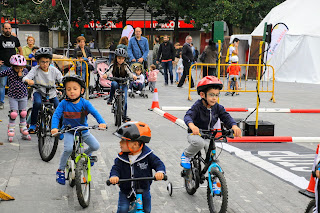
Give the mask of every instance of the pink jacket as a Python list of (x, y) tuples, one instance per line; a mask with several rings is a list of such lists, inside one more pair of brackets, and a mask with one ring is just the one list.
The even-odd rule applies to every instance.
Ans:
[(156, 69), (154, 70), (153, 70), (149, 72), (148, 81), (152, 82), (156, 82), (157, 80), (157, 75), (159, 72), (160, 71)]

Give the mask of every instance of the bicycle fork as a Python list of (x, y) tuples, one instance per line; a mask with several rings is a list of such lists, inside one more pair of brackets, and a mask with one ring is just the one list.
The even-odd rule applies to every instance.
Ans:
[(217, 163), (214, 162), (209, 166), (208, 171), (208, 185), (210, 189), (212, 197), (215, 193), (215, 195), (220, 195), (221, 193), (221, 184), (216, 182), (216, 181), (214, 178), (212, 182), (212, 177), (211, 170), (214, 169), (215, 169), (221, 172), (221, 173), (223, 172), (221, 168)]

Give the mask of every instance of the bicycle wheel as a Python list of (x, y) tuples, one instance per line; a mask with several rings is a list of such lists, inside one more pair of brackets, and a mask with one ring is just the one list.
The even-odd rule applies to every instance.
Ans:
[(90, 182), (88, 182), (88, 176), (87, 165), (87, 161), (83, 159), (80, 159), (76, 165), (75, 172), (75, 181), (76, 189), (78, 200), (81, 206), (84, 208), (88, 207), (90, 202)]
[(116, 104), (117, 106), (115, 110), (115, 119), (116, 123), (115, 125), (119, 127), (121, 126), (122, 109), (122, 102), (119, 97), (116, 101)]
[(207, 178), (211, 178), (211, 183), (216, 182), (217, 188), (220, 188), (220, 192), (218, 193), (215, 192), (211, 193), (212, 190), (209, 188), (212, 188), (212, 184), (210, 187), (208, 181), (207, 192), (207, 200), (209, 208), (210, 213), (224, 213), (227, 211), (228, 199), (228, 191), (226, 182), (225, 178), (222, 173), (214, 168), (213, 167), (209, 173), (209, 177)]
[(315, 199), (312, 199), (309, 203), (305, 211), (305, 213), (313, 213), (313, 211), (316, 206)]
[(38, 146), (40, 155), (42, 160), (46, 162), (50, 161), (54, 156), (56, 152), (59, 138), (57, 137), (51, 137), (51, 132), (50, 134), (51, 128), (51, 122), (53, 114), (54, 113), (50, 110), (45, 110), (48, 112), (46, 112), (42, 115), (40, 115), (41, 117), (38, 134)]

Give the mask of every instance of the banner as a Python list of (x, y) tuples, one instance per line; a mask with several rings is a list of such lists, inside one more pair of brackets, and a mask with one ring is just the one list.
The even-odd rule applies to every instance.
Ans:
[(277, 23), (273, 28), (271, 34), (271, 41), (269, 45), (269, 49), (266, 56), (267, 62), (268, 65), (269, 63), (276, 51), (279, 46), (283, 40), (286, 34), (289, 30), (287, 26), (283, 23)]
[(121, 37), (127, 36), (128, 38), (129, 41), (134, 31), (133, 27), (130, 25), (126, 25), (123, 30), (122, 33)]

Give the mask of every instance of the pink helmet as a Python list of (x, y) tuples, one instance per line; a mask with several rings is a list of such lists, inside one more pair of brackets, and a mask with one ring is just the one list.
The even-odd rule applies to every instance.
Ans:
[(26, 66), (27, 63), (25, 57), (21, 55), (12, 55), (10, 59), (10, 64), (16, 66)]

